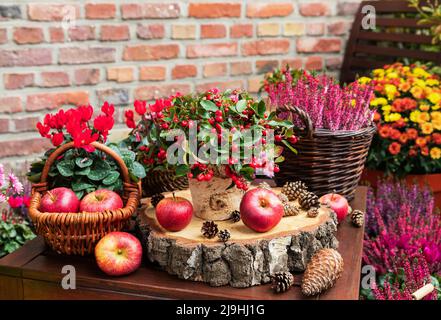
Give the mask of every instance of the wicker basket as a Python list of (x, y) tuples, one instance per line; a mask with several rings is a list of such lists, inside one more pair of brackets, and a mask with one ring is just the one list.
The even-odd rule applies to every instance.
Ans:
[(286, 106), (279, 111), (287, 111), (298, 115), (301, 120), (305, 124), (305, 128), (299, 134), (299, 140), (295, 147), (298, 151), (297, 155), (290, 152), (284, 152), (285, 161), (280, 164), (280, 173), (276, 174), (275, 178), (277, 185), (282, 186), (286, 181), (301, 180), (306, 183), (310, 190), (320, 196), (329, 193), (335, 192), (345, 196), (348, 200), (352, 200), (357, 186), (361, 176), (372, 139), (376, 129), (374, 125), (355, 131), (332, 131), (325, 129), (313, 129), (312, 121), (307, 113), (294, 106)]
[(60, 147), (51, 154), (47, 160), (43, 169), (40, 183), (32, 185), (32, 195), (30, 203), (29, 212), (30, 217), (35, 226), (37, 234), (43, 236), (47, 244), (56, 252), (71, 255), (83, 255), (92, 253), (97, 242), (106, 234), (113, 231), (119, 231), (128, 225), (129, 220), (136, 211), (139, 201), (139, 187), (136, 183), (132, 183), (130, 179), (128, 169), (122, 159), (110, 148), (100, 143), (94, 142), (90, 145), (114, 158), (120, 168), (123, 180), (123, 193), (122, 197), (125, 204), (124, 208), (93, 213), (47, 213), (39, 211), (42, 194), (47, 191), (48, 186), (47, 179), (50, 168), (58, 157), (68, 150), (74, 148), (73, 141)]
[(171, 170), (167, 171), (154, 170), (147, 173), (147, 175), (142, 181), (143, 197), (150, 197), (155, 194), (164, 192), (168, 192), (178, 190), (184, 190), (189, 188), (188, 179), (186, 176), (178, 177), (177, 178), (175, 172)]

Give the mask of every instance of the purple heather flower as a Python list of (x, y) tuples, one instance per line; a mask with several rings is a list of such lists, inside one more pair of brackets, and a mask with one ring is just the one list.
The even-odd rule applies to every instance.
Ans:
[(9, 177), (9, 181), (13, 191), (16, 194), (21, 194), (23, 191), (23, 186), (22, 184), (16, 176), (12, 173), (10, 173), (8, 177)]
[(0, 165), (0, 188), (2, 188), (3, 187), (5, 183), (5, 178), (4, 167), (1, 163)]
[(0, 194), (0, 204), (6, 202), (6, 200), (7, 200), (5, 195), (1, 193)]

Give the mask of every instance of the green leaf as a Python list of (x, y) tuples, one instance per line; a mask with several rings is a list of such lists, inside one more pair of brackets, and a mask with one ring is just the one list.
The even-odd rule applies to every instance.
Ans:
[(90, 173), (91, 169), (91, 167), (87, 167), (83, 169), (75, 172), (75, 175), (86, 176)]
[(109, 174), (102, 182), (105, 185), (111, 185), (116, 182), (116, 180), (120, 177), (120, 173), (116, 171), (111, 171)]
[(79, 191), (85, 190), (89, 188), (94, 188), (94, 185), (80, 180), (72, 183), (72, 189), (74, 192)]
[(268, 122), (268, 126), (269, 125), (272, 127), (284, 127), (289, 128), (293, 127), (293, 125), (291, 121), (287, 120), (283, 120), (279, 121), (272, 120)]
[(285, 161), (285, 157), (281, 156), (280, 156), (275, 159), (275, 163), (280, 163), (284, 161)]
[(235, 108), (238, 113), (242, 113), (247, 107), (247, 101), (245, 100), (239, 100), (236, 104)]
[(85, 168), (91, 166), (93, 164), (93, 160), (90, 158), (87, 157), (83, 158), (76, 158), (75, 161), (76, 165), (81, 168)]
[(262, 100), (258, 103), (257, 108), (257, 112), (260, 117), (264, 117), (264, 115), (266, 111), (266, 106), (264, 101)]
[(183, 164), (176, 166), (176, 176), (181, 177), (181, 176), (185, 176), (188, 172), (189, 171), (189, 167), (187, 165)]
[(297, 150), (290, 145), (286, 140), (282, 140), (282, 143), (290, 149), (293, 153), (297, 154)]
[(214, 112), (218, 110), (218, 108), (215, 103), (211, 102), (213, 101), (205, 100), (201, 100), (200, 104), (205, 110)]
[(134, 162), (132, 168), (131, 172), (138, 178), (142, 179), (143, 178), (146, 176), (145, 168), (138, 162)]
[(131, 161), (135, 161), (136, 157), (136, 154), (133, 152), (129, 150), (121, 150), (121, 154), (123, 158), (127, 158), (131, 160)]
[(41, 177), (41, 173), (36, 173), (38, 174), (35, 174), (28, 176), (28, 180), (31, 182), (36, 183), (40, 182)]
[(85, 192), (83, 191), (85, 190), (80, 190), (82, 191), (74, 191), (78, 199), (82, 199), (83, 196)]
[(62, 160), (64, 161), (60, 161), (56, 166), (61, 175), (65, 177), (69, 177), (73, 176), (74, 172), (74, 162), (69, 160)]
[(91, 170), (87, 176), (90, 179), (94, 181), (99, 181), (105, 178), (108, 174), (111, 169), (109, 164), (106, 162), (102, 160), (98, 161), (95, 161), (92, 167), (91, 166)]

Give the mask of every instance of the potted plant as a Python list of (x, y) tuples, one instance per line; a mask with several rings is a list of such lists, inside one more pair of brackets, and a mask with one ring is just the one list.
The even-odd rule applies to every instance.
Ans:
[(367, 169), (363, 178), (376, 187), (378, 177), (383, 175), (404, 178), (409, 182), (416, 180), (421, 184), (429, 184), (435, 195), (437, 205), (441, 206), (441, 87), (439, 77), (429, 72), (425, 66), (410, 65), (406, 66), (400, 63), (396, 63), (373, 71), (370, 78), (365, 77), (358, 79), (359, 83), (370, 83), (374, 88), (375, 97), (371, 102), (371, 106), (376, 107), (375, 120), (378, 130), (374, 138), (366, 163)]
[(353, 198), (364, 165), (365, 159), (375, 128), (372, 121), (374, 112), (369, 105), (372, 89), (369, 85), (356, 83), (341, 87), (338, 82), (325, 74), (312, 74), (305, 71), (296, 71), (286, 67), (281, 74), (278, 70), (266, 76), (263, 88), (268, 94), (270, 104), (275, 107), (283, 118), (291, 118), (297, 129), (296, 133), (299, 138), (297, 145), (298, 155), (290, 154), (281, 166), (281, 172), (276, 175), (276, 181), (278, 185), (283, 185), (286, 181), (299, 179), (304, 181), (312, 191), (320, 195), (336, 192), (345, 196), (349, 199)]
[[(126, 111), (126, 124), (133, 129), (131, 136), (132, 149), (137, 151), (137, 160), (144, 164), (148, 175), (155, 171), (172, 170), (177, 177), (188, 177), (196, 215), (206, 220), (224, 220), (230, 218), (231, 212), (238, 209), (243, 190), (248, 189), (248, 182), (254, 179), (257, 173), (270, 176), (279, 170), (278, 163), (285, 159), (281, 155), (284, 147), (274, 145), (276, 140), (294, 151), (289, 141), (294, 141), (293, 125), (290, 121), (278, 119), (275, 113), (267, 112), (264, 101), (257, 102), (245, 92), (237, 90), (221, 92), (215, 88), (204, 93), (184, 96), (178, 94), (167, 99), (160, 99), (148, 106), (145, 102), (135, 101), (135, 111), (141, 120), (136, 124), (134, 120), (134, 112)], [(179, 161), (171, 161), (174, 154)]]

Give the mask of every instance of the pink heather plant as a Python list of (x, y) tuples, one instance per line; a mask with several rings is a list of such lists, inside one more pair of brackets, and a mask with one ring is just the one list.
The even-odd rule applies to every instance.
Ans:
[[(376, 300), (412, 300), (412, 293), (413, 293), (425, 285), (431, 282), (431, 277), (426, 260), (423, 255), (419, 254), (412, 258), (403, 258), (399, 260), (394, 271), (395, 275), (404, 272), (404, 278), (401, 282), (396, 278), (391, 285), (390, 279), (386, 279), (382, 288), (374, 284), (372, 290)], [(434, 291), (423, 298), (425, 300), (437, 300), (437, 293), (435, 289)]]
[[(358, 130), (371, 125), (373, 119), (374, 111), (369, 108), (370, 102), (373, 91), (372, 87), (361, 85), (356, 82), (342, 88), (336, 80), (324, 74), (315, 76), (304, 71), (297, 79), (293, 80), (290, 69), (288, 67), (281, 80), (272, 83), (268, 83), (265, 87), (269, 97), (271, 104), (277, 107), (281, 107), (288, 105), (296, 106), (308, 113), (315, 128), (319, 128), (328, 129), (332, 131), (343, 130)], [(302, 123), (294, 117), (298, 126), (302, 126)]]

